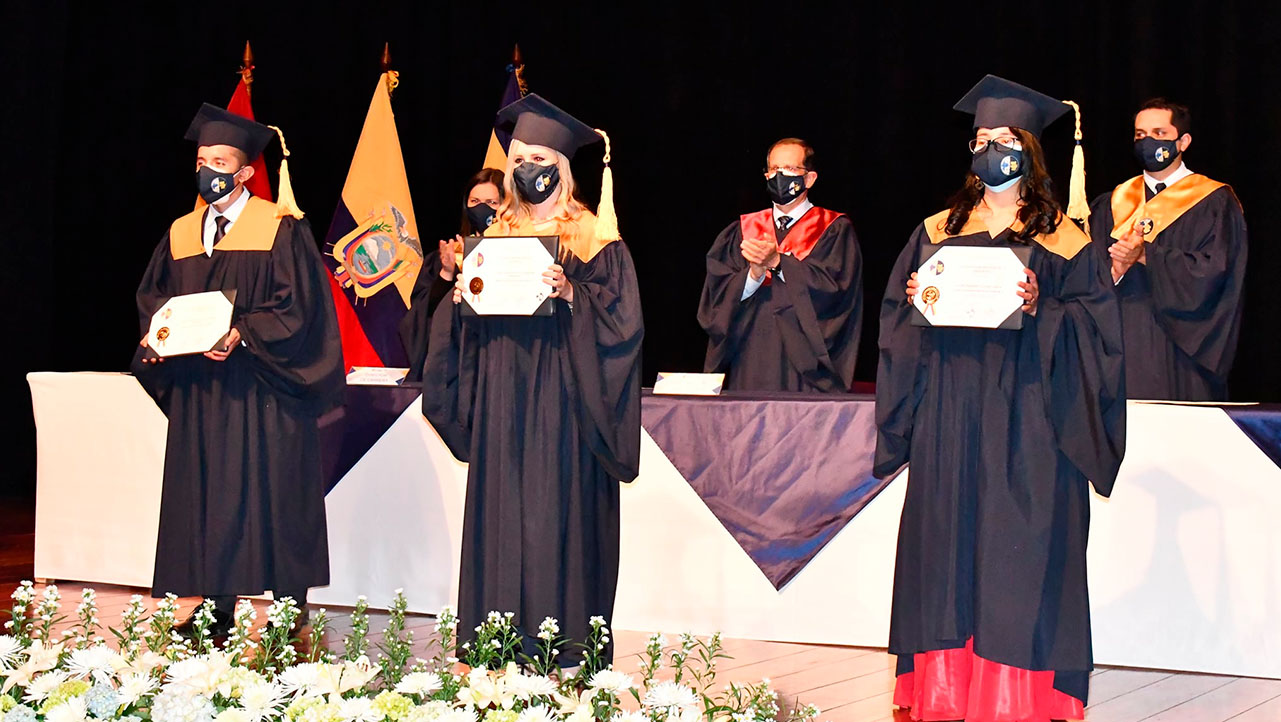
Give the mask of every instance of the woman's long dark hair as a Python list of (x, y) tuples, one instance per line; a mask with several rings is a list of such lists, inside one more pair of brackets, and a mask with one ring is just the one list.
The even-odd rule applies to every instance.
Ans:
[(473, 229), (467, 213), (468, 202), (472, 190), (478, 185), (489, 183), (493, 184), (498, 190), (500, 204), (505, 197), (504, 182), (504, 171), (491, 168), (484, 168), (469, 179), (465, 184), (462, 199), (462, 208), (460, 225), (461, 235), (467, 236), (483, 234), (485, 229)]
[[(1015, 236), (1021, 242), (1030, 242), (1035, 236), (1054, 232), (1061, 218), (1061, 209), (1058, 203), (1054, 200), (1052, 182), (1044, 164), (1044, 153), (1036, 136), (1022, 129), (1011, 128), (1012, 133), (1022, 144), (1025, 171), (1020, 187), (1020, 205), (1016, 217), (1024, 226)], [(968, 220), (973, 209), (982, 201), (984, 194), (984, 184), (972, 171), (967, 177), (965, 185), (949, 200), (951, 208), (944, 229), (948, 235), (958, 235)]]

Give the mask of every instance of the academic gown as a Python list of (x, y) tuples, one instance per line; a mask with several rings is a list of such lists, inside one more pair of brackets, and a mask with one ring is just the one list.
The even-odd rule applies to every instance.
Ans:
[(421, 381), (429, 341), (432, 315), (442, 300), (450, 295), (454, 285), (440, 277), (439, 250), (430, 252), (426, 257), (411, 294), (411, 305), (399, 324), (399, 334), (405, 349), (409, 365), (409, 370), (406, 381)]
[[(771, 278), (746, 299), (741, 299), (750, 266), (741, 253), (743, 219), (730, 225), (719, 234), (706, 257), (707, 272), (697, 317), (709, 338), (703, 371), (726, 373), (725, 389), (846, 392), (851, 388), (859, 341), (862, 316), (861, 254), (852, 223), (842, 214), (823, 229), (806, 255), (781, 255), (781, 278)], [(779, 233), (770, 221), (763, 233), (773, 233), (785, 251), (797, 228)], [(832, 212), (814, 207), (796, 223), (799, 227), (810, 214)]]
[(882, 479), (909, 463), (909, 476), (898, 541), (889, 647), (898, 658), (900, 676), (913, 670), (913, 654), (964, 647), (970, 638), (978, 657), (1027, 670), (1054, 670), (1054, 687), (1084, 702), (1092, 662), (1086, 568), (1090, 481), (1101, 495), (1109, 495), (1124, 449), (1124, 375), (1119, 308), (1105, 267), (1087, 248), (1090, 239), (1065, 218), (1054, 235), (1038, 237), (1031, 245), (1030, 266), (1041, 288), (1036, 316), (1025, 316), (1021, 331), (914, 326), (905, 288), (910, 273), (919, 268), (922, 250), (934, 243), (974, 246), (1011, 245), (1017, 225), (991, 238), (984, 224), (973, 217), (956, 237), (946, 237), (944, 211), (922, 222), (897, 260), (881, 308), (876, 412), (878, 427), (875, 474)]
[[(592, 615), (611, 620), (618, 573), (620, 481), (631, 481), (638, 474), (640, 437), (640, 357), (643, 323), (634, 266), (626, 244), (614, 240), (584, 260), (573, 254), (561, 262), (573, 288), (573, 307), (554, 299), (552, 316), (541, 317), (462, 317), (461, 306), (445, 300), (435, 312), (425, 370), (423, 412), (459, 461), (469, 462), (459, 583), (460, 642), (468, 642), (489, 611), (514, 612), (514, 623), (523, 632), (525, 653), (534, 654), (538, 624), (548, 615), (559, 620), (562, 635), (579, 642), (587, 639)], [(491, 226), (487, 235), (546, 235), (558, 232), (543, 226), (506, 230)], [(594, 217), (584, 212), (576, 232), (586, 239), (594, 234)], [(567, 648), (559, 659), (562, 666), (580, 661), (581, 651)], [(562, 238), (574, 230), (561, 228)]]
[[(1227, 400), (1227, 380), (1236, 352), (1243, 306), (1243, 288), (1247, 257), (1247, 231), (1241, 207), (1231, 188), (1194, 173), (1153, 196), (1140, 176), (1118, 187), (1113, 193), (1100, 196), (1092, 203), (1091, 229), (1096, 248), (1108, 264), (1107, 248), (1132, 225), (1130, 217), (1152, 217), (1157, 225), (1147, 236), (1146, 263), (1135, 263), (1115, 287), (1121, 302), (1127, 361), (1127, 391), (1130, 398), (1192, 401)], [(1139, 190), (1146, 196), (1146, 212), (1135, 213)]]
[(180, 596), (248, 595), (270, 590), (295, 592), (329, 583), (323, 478), (320, 470), (317, 416), (340, 403), (344, 379), (340, 340), (326, 270), (307, 222), (291, 218), (275, 219), (275, 205), (253, 197), (209, 258), (201, 246), (202, 209), (176, 221), (156, 248), (136, 293), (143, 335), (155, 313), (170, 296), (216, 290), (235, 289), (233, 321), (243, 340), (222, 363), (197, 355), (173, 357), (157, 364), (141, 364), (145, 349), (139, 348), (132, 365), (135, 375), (169, 419), (153, 587), (155, 596), (169, 591)]

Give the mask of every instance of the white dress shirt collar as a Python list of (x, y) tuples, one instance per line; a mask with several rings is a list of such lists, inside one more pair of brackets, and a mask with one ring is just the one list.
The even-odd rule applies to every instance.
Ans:
[(805, 199), (788, 213), (782, 212), (777, 204), (772, 206), (774, 225), (777, 227), (779, 218), (785, 215), (792, 219), (790, 226), (794, 224), (810, 209), (814, 207), (807, 196)]
[(1173, 185), (1180, 180), (1193, 174), (1180, 158), (1178, 167), (1166, 179), (1159, 181), (1146, 171), (1144, 171), (1144, 181), (1150, 191), (1155, 193), (1157, 183), (1164, 183), (1167, 188)]
[(213, 239), (217, 229), (216, 218), (220, 216), (228, 219), (226, 226), (226, 232), (230, 232), (231, 227), (235, 224), (239, 216), (243, 211), (251, 195), (248, 189), (244, 188), (240, 196), (223, 211), (219, 212), (210, 205), (205, 215), (202, 237), (204, 249), (207, 256), (212, 256), (213, 244)]

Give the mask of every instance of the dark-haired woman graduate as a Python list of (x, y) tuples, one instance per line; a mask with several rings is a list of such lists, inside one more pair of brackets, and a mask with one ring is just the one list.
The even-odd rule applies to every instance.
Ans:
[(406, 379), (410, 381), (420, 381), (427, 351), (431, 318), (438, 305), (452, 291), (456, 272), (456, 253), (461, 251), (463, 235), (474, 236), (481, 235), (497, 219), (497, 211), (505, 195), (503, 170), (485, 168), (473, 175), (465, 185), (459, 233), (452, 239), (439, 241), (437, 250), (430, 253), (424, 260), (423, 271), (418, 274), (411, 297), (411, 307), (399, 323), (399, 333), (408, 358), (409, 370)]
[[(1068, 109), (1065, 104), (1019, 85), (988, 75), (955, 108), (975, 115), (971, 172), (949, 208), (920, 224), (897, 261), (882, 305), (877, 400), (878, 438), (875, 473), (883, 478), (909, 463), (909, 479), (899, 533), (889, 648), (899, 658), (895, 701), (918, 720), (1023, 721), (1082, 718), (1092, 661), (1086, 566), (1090, 482), (1104, 496), (1110, 492), (1124, 449), (1124, 380), (1119, 308), (1105, 261), (1087, 249), (1089, 238), (1063, 215), (1052, 196), (1038, 137), (1044, 127)], [(923, 250), (938, 245), (1027, 247), (1031, 250), (1024, 281), (1009, 289), (1024, 300), (1020, 330), (916, 326), (911, 323)]]
[[(619, 558), (619, 481), (630, 481), (638, 474), (640, 437), (640, 357), (643, 323), (634, 266), (626, 245), (619, 240), (612, 202), (612, 179), (607, 168), (597, 217), (577, 198), (569, 160), (575, 150), (604, 136), (533, 93), (499, 111), (499, 122), (513, 131), (505, 180), (507, 195), (487, 236), (558, 235), (561, 258), (543, 274), (553, 291), (553, 314), (533, 317), (461, 316), (458, 292), (435, 312), (424, 375), (423, 411), (457, 458), (469, 463), (459, 583), (460, 638), (465, 644), (489, 611), (513, 612), (528, 654), (534, 654), (538, 626), (545, 617), (558, 618), (562, 635), (581, 641), (588, 637), (591, 616), (612, 616)], [(581, 652), (573, 648), (558, 660), (563, 667), (577, 663)]]

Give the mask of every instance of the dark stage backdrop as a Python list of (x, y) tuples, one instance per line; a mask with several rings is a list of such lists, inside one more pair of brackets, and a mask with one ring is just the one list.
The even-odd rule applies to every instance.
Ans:
[[(194, 147), (181, 136), (202, 100), (225, 105), (234, 89), (243, 43), (251, 40), (257, 59), (253, 101), (257, 118), (284, 127), (290, 147), (294, 188), (318, 238), (325, 236), (379, 71), (378, 56), (387, 40), (402, 81), (393, 101), (423, 244), (455, 232), (462, 180), (479, 167), (513, 43), (521, 43), (530, 88), (612, 135), (620, 226), (636, 260), (647, 320), (645, 382), (658, 370), (700, 370), (705, 340), (695, 320), (705, 250), (725, 224), (768, 203), (760, 171), (766, 146), (780, 136), (800, 135), (817, 146), (821, 171), (813, 200), (851, 215), (862, 243), (868, 315), (856, 378), (874, 379), (877, 304), (894, 258), (919, 220), (942, 207), (968, 167), (969, 118), (949, 108), (983, 73), (996, 73), (1084, 106), (1090, 194), (1102, 193), (1137, 172), (1130, 158), (1131, 110), (1143, 98), (1164, 93), (1192, 105), (1196, 117), (1189, 166), (1235, 186), (1252, 231), (1246, 318), (1231, 392), (1236, 399), (1281, 400), (1274, 370), (1281, 362), (1278, 338), (1281, 203), (1275, 183), (1281, 147), (1280, 4), (1226, 0), (1199, 5), (1089, 0), (962, 5), (945, 14), (918, 3), (775, 3), (776, 14), (752, 12), (740, 2), (707, 9), (696, 3), (528, 3), (332, 2), (283, 6), (273, 3), (5, 3), (2, 100), (3, 278), (9, 300), (3, 382), (5, 487), (22, 490), (33, 483), (34, 449), (26, 371), (124, 370), (139, 336), (132, 297), (145, 263), (171, 219), (192, 208)], [(1052, 171), (1065, 195), (1072, 127), (1063, 119), (1045, 133)], [(573, 163), (590, 204), (599, 189), (600, 146), (583, 151)], [(267, 151), (273, 182), (280, 151)]]

